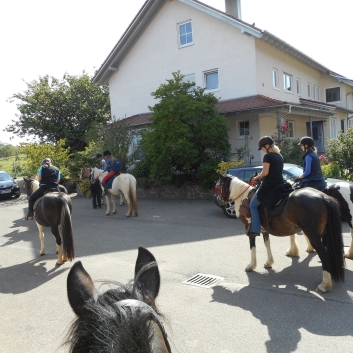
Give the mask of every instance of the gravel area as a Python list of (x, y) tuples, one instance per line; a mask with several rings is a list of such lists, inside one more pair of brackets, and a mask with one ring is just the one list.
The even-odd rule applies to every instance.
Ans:
[(27, 195), (25, 194), (20, 194), (22, 195), (18, 198), (17, 199), (12, 197), (13, 198), (0, 198), (0, 208), (2, 208), (15, 205), (27, 203)]

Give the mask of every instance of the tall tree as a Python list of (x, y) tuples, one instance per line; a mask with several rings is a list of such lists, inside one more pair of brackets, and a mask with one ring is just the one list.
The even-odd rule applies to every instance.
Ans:
[(63, 139), (66, 141), (66, 145), (72, 151), (82, 151), (87, 145), (87, 132), (94, 123), (105, 122), (109, 120), (110, 114), (110, 107), (108, 87), (92, 84), (88, 75), (84, 73), (79, 76), (72, 76), (67, 74), (61, 79), (46, 75), (41, 77), (37, 80), (30, 82), (26, 82), (28, 88), (22, 93), (16, 93), (11, 98), (18, 101), (17, 107), (20, 113), (12, 123), (6, 127), (6, 131), (11, 132), (21, 137), (27, 135), (31, 135), (42, 143), (56, 143)]
[(216, 106), (218, 99), (211, 93), (205, 93), (204, 88), (194, 87), (194, 83), (183, 81), (184, 76), (178, 72), (172, 73), (173, 77), (151, 94), (160, 101), (150, 109), (153, 113), (151, 128), (144, 133), (141, 141), (144, 154), (144, 163), (150, 167), (151, 177), (163, 180), (171, 180), (180, 177), (184, 180), (196, 180), (205, 181), (204, 185), (212, 183), (218, 178), (215, 171), (219, 162), (218, 155), (229, 156), (230, 148), (228, 133), (229, 127), (228, 121), (216, 111)]

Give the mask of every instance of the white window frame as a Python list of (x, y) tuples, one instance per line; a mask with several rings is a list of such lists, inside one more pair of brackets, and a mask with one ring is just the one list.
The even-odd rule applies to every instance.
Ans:
[(278, 79), (278, 70), (274, 68), (273, 67), (272, 74), (272, 78), (273, 88), (277, 90), (279, 90)]
[[(284, 91), (288, 93), (293, 93), (293, 76), (289, 74), (284, 72), (283, 75), (283, 79)], [(290, 89), (288, 89), (288, 87), (287, 82), (288, 84), (288, 78), (290, 82)]]
[(330, 118), (330, 138), (333, 139), (337, 138), (338, 133), (337, 126), (337, 118)]
[(290, 138), (294, 138), (295, 136), (295, 121), (291, 120), (287, 120), (288, 126), (288, 137)]
[(313, 90), (312, 88), (313, 96), (313, 100), (316, 100), (316, 87), (317, 86), (313, 85)]
[[(192, 21), (190, 20), (188, 20), (177, 24), (178, 34), (178, 42), (179, 48), (183, 48), (194, 44), (194, 39), (193, 30)], [(189, 23), (191, 24), (191, 32), (187, 32), (187, 33), (191, 33), (191, 42), (188, 42), (184, 44), (181, 44), (181, 36), (185, 35), (183, 34), (181, 34), (181, 26), (187, 26), (185, 25)]]
[(320, 87), (319, 86), (315, 87), (317, 88), (317, 101), (320, 101)]
[[(207, 92), (212, 92), (221, 90), (220, 89), (219, 71), (218, 69), (214, 69), (212, 70), (205, 71), (203, 72), (204, 82), (204, 87)], [(216, 88), (212, 88), (208, 89), (207, 86), (207, 76), (215, 73), (217, 73), (218, 86)]]
[(191, 74), (185, 75), (184, 76), (182, 80), (182, 82), (185, 82), (194, 83), (194, 85), (188, 89), (188, 91), (189, 93), (195, 90), (196, 86), (196, 77), (195, 73)]
[[(243, 121), (238, 121), (238, 137), (241, 139), (245, 139), (245, 136), (249, 136), (250, 125), (250, 121), (248, 120), (241, 120)], [(242, 134), (241, 133), (241, 129), (247, 129), (245, 127), (241, 128), (241, 126), (239, 126), (243, 123), (247, 123), (248, 127), (246, 132)]]
[[(329, 87), (325, 89), (325, 102), (328, 103), (341, 103), (341, 94), (342, 96), (341, 87), (339, 86), (335, 86), (333, 87)], [(333, 89), (335, 88), (339, 88), (340, 92), (339, 90), (340, 94), (340, 100), (336, 101), (333, 101), (327, 102), (327, 98), (326, 91), (329, 89)]]
[(297, 78), (296, 81), (296, 92), (298, 96), (301, 96), (301, 82), (299, 78)]
[(307, 92), (308, 98), (313, 98), (311, 97), (312, 95), (312, 85), (313, 84), (309, 83), (307, 85)]

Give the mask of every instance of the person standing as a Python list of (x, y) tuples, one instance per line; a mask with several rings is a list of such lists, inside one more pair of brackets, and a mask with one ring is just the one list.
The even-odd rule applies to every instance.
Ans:
[(98, 160), (100, 167), (101, 170), (104, 170), (106, 166), (106, 163), (107, 165), (105, 158), (104, 160), (102, 153), (101, 155), (100, 153), (96, 155), (96, 159)]
[(304, 153), (303, 157), (304, 162), (303, 169), (303, 174), (295, 180), (300, 182), (297, 188), (311, 187), (322, 191), (326, 189), (327, 183), (322, 173), (321, 165), (320, 160), (317, 154), (317, 150), (314, 145), (314, 140), (310, 137), (306, 136), (300, 139), (300, 143), (302, 150)]
[(60, 178), (60, 172), (58, 168), (53, 165), (51, 159), (46, 158), (42, 160), (42, 164), (38, 171), (37, 178), (40, 185), (38, 189), (29, 196), (28, 201), (28, 212), (26, 216), (25, 215), (25, 220), (32, 220), (34, 213), (33, 207), (36, 200), (44, 195), (45, 191), (49, 189), (55, 189), (60, 192), (59, 186)]
[(94, 209), (101, 208), (102, 202), (102, 191), (99, 179), (95, 180), (92, 179), (92, 174), (90, 177), (90, 191), (91, 191), (93, 207)]

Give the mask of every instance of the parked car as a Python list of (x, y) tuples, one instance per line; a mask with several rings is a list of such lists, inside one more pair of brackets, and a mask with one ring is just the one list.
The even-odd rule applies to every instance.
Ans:
[(0, 197), (13, 197), (18, 198), (21, 194), (20, 188), (16, 181), (14, 180), (17, 178), (12, 178), (8, 172), (4, 171), (0, 171)]
[[(244, 166), (233, 168), (228, 169), (224, 174), (230, 174), (246, 182), (258, 171), (261, 172), (262, 170), (262, 165), (247, 165), (249, 166)], [(224, 204), (221, 202), (220, 187), (220, 182), (218, 181), (215, 186), (214, 200), (217, 206), (222, 208), (226, 216), (232, 218), (236, 218), (236, 214), (233, 202), (228, 202)], [(303, 173), (303, 168), (294, 164), (288, 163), (284, 163), (283, 174), (284, 179), (288, 180), (289, 182), (294, 183), (295, 179)], [(326, 178), (328, 186), (335, 183), (345, 181), (340, 179)]]

